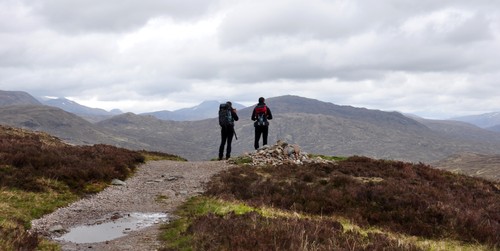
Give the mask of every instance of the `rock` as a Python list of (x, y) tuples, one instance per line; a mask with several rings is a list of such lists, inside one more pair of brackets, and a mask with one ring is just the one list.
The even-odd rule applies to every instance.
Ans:
[(175, 181), (181, 178), (184, 178), (181, 176), (169, 176), (167, 179), (167, 181)]
[(65, 230), (63, 226), (61, 225), (55, 225), (49, 228), (49, 232), (54, 233), (61, 233), (65, 232)]
[(125, 182), (118, 179), (113, 179), (111, 183), (113, 185), (122, 186), (126, 186), (126, 183)]
[(163, 194), (165, 197), (170, 198), (174, 198), (176, 196), (176, 192), (170, 189), (169, 189), (165, 191), (164, 190)]
[[(244, 163), (248, 163), (247, 165), (258, 166), (269, 165), (273, 166), (280, 165), (284, 163), (289, 164), (296, 164), (300, 165), (306, 163), (334, 163), (334, 161), (330, 161), (319, 158), (310, 158), (307, 153), (301, 151), (300, 146), (295, 144), (291, 145), (284, 141), (278, 140), (276, 144), (271, 146), (266, 145), (258, 149), (252, 153), (246, 153), (242, 156), (229, 161), (229, 163), (235, 164), (238, 160), (238, 158), (244, 159), (245, 161), (239, 161)], [(249, 158), (251, 159), (251, 164), (246, 161)]]

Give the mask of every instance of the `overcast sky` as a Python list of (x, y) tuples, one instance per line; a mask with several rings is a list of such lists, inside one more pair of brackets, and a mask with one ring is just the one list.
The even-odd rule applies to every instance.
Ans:
[(500, 111), (500, 1), (493, 0), (272, 0), (61, 0), (0, 0), (0, 90), (25, 91), (35, 96), (65, 97), (85, 105), (109, 110), (114, 108), (137, 113), (149, 111), (172, 110), (196, 105), (205, 100), (232, 101), (248, 105), (255, 104), (259, 96), (270, 97), (292, 94), (344, 105), (416, 114), (428, 118), (447, 118), (455, 116)]

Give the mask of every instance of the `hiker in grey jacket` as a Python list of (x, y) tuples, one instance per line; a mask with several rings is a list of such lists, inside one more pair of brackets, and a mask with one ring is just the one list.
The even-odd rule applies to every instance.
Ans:
[(259, 97), (259, 102), (253, 110), (251, 118), (254, 122), (255, 131), (255, 135), (254, 148), (257, 150), (259, 147), (259, 141), (262, 134), (263, 140), (263, 145), (267, 145), (268, 132), (269, 124), (268, 120), (273, 119), (271, 111), (267, 106), (263, 97)]

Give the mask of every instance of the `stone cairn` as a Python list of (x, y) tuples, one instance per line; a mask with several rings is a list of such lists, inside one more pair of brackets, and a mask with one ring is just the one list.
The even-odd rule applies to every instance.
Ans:
[(283, 164), (296, 164), (300, 165), (308, 163), (335, 163), (334, 161), (326, 160), (319, 157), (315, 157), (311, 158), (308, 154), (302, 151), (299, 145), (293, 144), (288, 144), (286, 141), (278, 140), (276, 144), (272, 145), (273, 146), (266, 145), (250, 153), (245, 153), (241, 156), (234, 158), (229, 159), (229, 162), (235, 164), (239, 163), (243, 163), (247, 165), (256, 166), (275, 166)]

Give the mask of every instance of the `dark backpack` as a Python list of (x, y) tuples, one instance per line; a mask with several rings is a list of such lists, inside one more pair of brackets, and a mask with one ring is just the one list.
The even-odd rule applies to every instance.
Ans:
[(221, 127), (234, 126), (234, 120), (232, 116), (231, 109), (231, 107), (227, 104), (220, 104), (219, 111), (219, 123)]
[(258, 105), (257, 107), (256, 105), (255, 111), (256, 117), (257, 119), (255, 123), (255, 126), (268, 126), (269, 124), (267, 120), (267, 107), (264, 105)]

